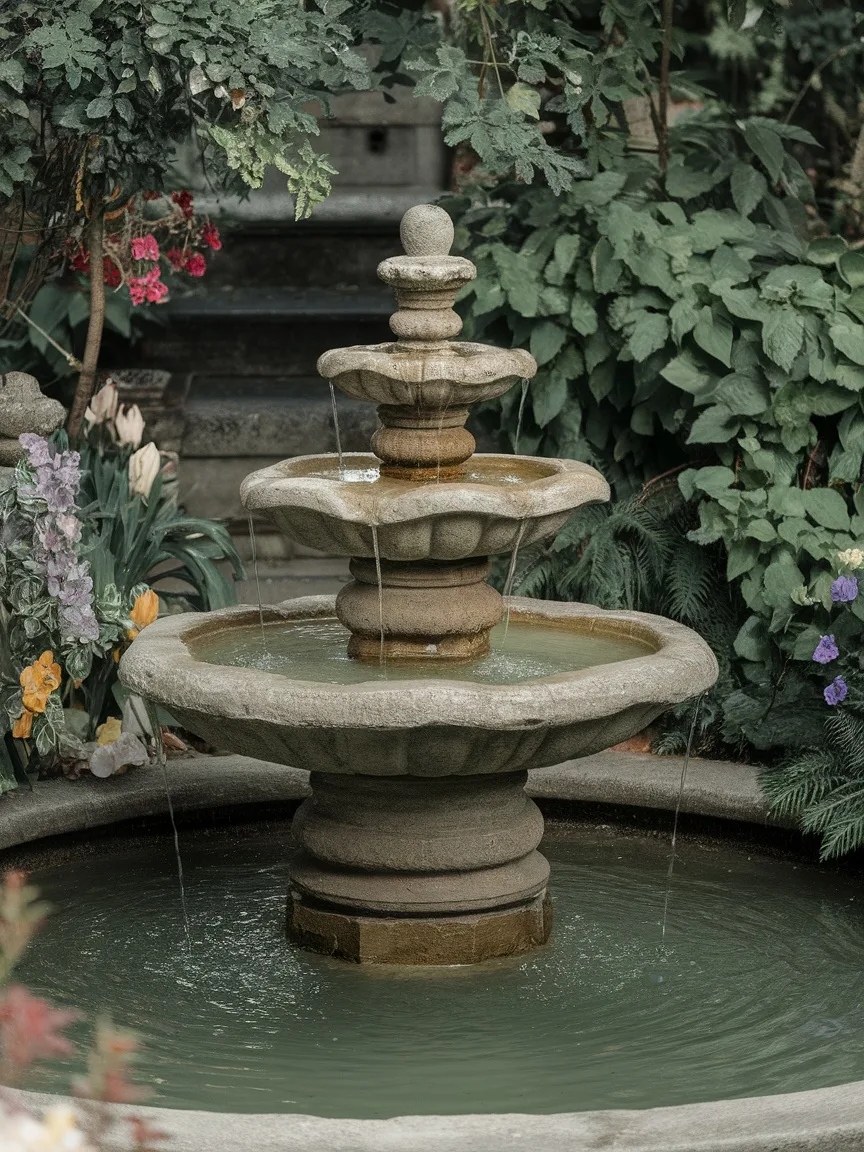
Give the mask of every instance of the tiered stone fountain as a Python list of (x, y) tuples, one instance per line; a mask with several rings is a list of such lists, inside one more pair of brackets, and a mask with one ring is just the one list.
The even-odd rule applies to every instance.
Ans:
[(391, 319), (394, 343), (327, 351), (317, 365), (323, 378), (354, 398), (377, 403), (381, 426), (371, 441), (374, 454), (303, 456), (254, 473), (242, 485), (244, 505), (305, 545), (351, 558), (352, 581), (336, 598), (308, 597), (263, 610), (244, 608), (165, 618), (142, 632), (121, 661), (120, 677), (130, 688), (165, 705), (187, 728), (223, 748), (311, 770), (312, 794), (295, 817), (288, 924), (290, 936), (308, 947), (357, 961), (454, 964), (518, 952), (543, 943), (550, 933), (549, 866), (538, 850), (544, 820), (524, 790), (527, 770), (599, 751), (636, 733), (668, 706), (708, 689), (717, 675), (713, 654), (694, 632), (658, 617), (570, 604), (504, 598), (487, 583), (490, 555), (510, 552), (555, 533), (576, 507), (608, 499), (608, 485), (598, 472), (580, 462), (473, 453), (476, 442), (464, 426), (472, 404), (499, 395), (537, 370), (526, 352), (452, 341), (462, 326), (452, 306), (459, 289), (476, 275), (470, 261), (449, 255), (453, 226), (442, 209), (418, 205), (401, 222), (405, 255), (383, 261), (378, 275), (396, 290), (399, 309)]

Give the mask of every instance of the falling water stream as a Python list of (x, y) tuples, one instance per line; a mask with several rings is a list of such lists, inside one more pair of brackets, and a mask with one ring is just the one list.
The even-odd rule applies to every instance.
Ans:
[(505, 623), (504, 634), (502, 643), (506, 642), (510, 619), (510, 604), (520, 546), (526, 527), (527, 521), (521, 521), (515, 545), (512, 553), (502, 594), (505, 602)]
[(518, 455), (522, 424), (529, 383), (527, 379), (521, 380), (521, 396), (518, 410), (517, 423), (514, 444), (514, 455)]
[(335, 389), (333, 383), (329, 381), (329, 386), (333, 419), (333, 423), (336, 445), (340, 477), (344, 472), (343, 452), (342, 450), (339, 420)]
[(162, 737), (161, 726), (156, 705), (147, 698), (144, 702), (154, 740), (156, 755), (161, 768), (172, 830), (183, 917), (185, 938), (188, 952), (191, 956), (192, 946), (182, 860), (180, 851), (179, 836), (174, 811), (167, 769), (167, 758)]
[(662, 922), (661, 939), (665, 941), (669, 906), (676, 854), (678, 824), (683, 793), (697, 722), (704, 696), (700, 695), (695, 702), (679, 783), (673, 822), (673, 828), (671, 842), (671, 851), (666, 880)]
[(248, 518), (248, 527), (252, 562), (256, 585), (262, 651), (266, 653), (266, 642), (264, 624), (263, 606), (261, 592), (256, 538), (253, 519), (251, 514)]
[(386, 675), (383, 591), (380, 550), (377, 526), (371, 524), (371, 529), (375, 562), (378, 593), (379, 625), (380, 646), (379, 651), (379, 665)]

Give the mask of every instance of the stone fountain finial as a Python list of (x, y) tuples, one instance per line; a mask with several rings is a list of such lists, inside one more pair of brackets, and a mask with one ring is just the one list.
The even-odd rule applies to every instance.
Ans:
[(404, 251), (409, 256), (448, 256), (454, 240), (454, 229), (451, 218), (444, 210), (436, 205), (415, 205), (405, 213), (400, 224), (400, 237)]

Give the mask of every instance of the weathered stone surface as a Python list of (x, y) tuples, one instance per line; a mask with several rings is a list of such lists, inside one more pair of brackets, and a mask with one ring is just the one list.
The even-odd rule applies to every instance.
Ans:
[(475, 963), (494, 958), (522, 953), (544, 943), (548, 938), (552, 924), (552, 904), (544, 892), (526, 905), (497, 912), (423, 919), (375, 917), (336, 912), (293, 898), (288, 903), (288, 933), (291, 938), (311, 950), (358, 963), (414, 965), (446, 965)]
[[(248, 511), (268, 518), (284, 534), (306, 546), (331, 554), (365, 557), (375, 556), (374, 525), (380, 558), (399, 561), (450, 560), (508, 552), (554, 534), (577, 507), (608, 499), (609, 485), (597, 471), (580, 462), (481, 453), (471, 458), (471, 468), (487, 482), (469, 479), (421, 485), (395, 479), (387, 483), (341, 482), (334, 456), (297, 457), (249, 474), (241, 486), (241, 500)], [(355, 453), (345, 457), (345, 468), (373, 477), (379, 461), (370, 454)]]
[[(646, 644), (645, 656), (551, 677), (539, 692), (535, 681), (505, 685), (436, 680), (343, 684), (308, 682), (249, 668), (224, 668), (195, 660), (195, 638), (210, 630), (257, 623), (258, 608), (242, 607), (211, 613), (165, 617), (142, 631), (121, 660), (120, 679), (135, 691), (163, 703), (192, 730), (226, 749), (325, 772), (433, 776), (513, 771), (547, 765), (591, 753), (631, 737), (667, 707), (707, 689), (716, 680), (717, 664), (708, 646), (691, 630), (665, 619), (641, 613), (605, 612), (592, 606), (512, 598), (510, 618), (630, 636)], [(310, 596), (265, 610), (265, 620), (333, 618), (334, 599)]]
[(65, 410), (59, 402), (44, 396), (35, 377), (23, 372), (0, 373), (0, 465), (12, 466), (24, 453), (17, 443), (18, 437), (25, 433), (33, 433), (44, 436), (50, 435), (65, 420)]

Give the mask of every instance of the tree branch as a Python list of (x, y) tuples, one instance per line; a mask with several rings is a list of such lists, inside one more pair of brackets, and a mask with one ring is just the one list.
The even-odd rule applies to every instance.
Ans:
[(661, 174), (665, 178), (669, 161), (669, 125), (668, 120), (669, 110), (671, 46), (672, 31), (674, 14), (674, 0), (663, 0), (662, 17), (663, 38), (662, 42), (660, 76), (658, 99), (658, 161)]
[(89, 258), (90, 304), (90, 314), (83, 361), (67, 426), (69, 437), (73, 441), (81, 435), (85, 413), (94, 392), (96, 373), (105, 320), (105, 285), (103, 275), (103, 255), (104, 221), (101, 209), (95, 210), (87, 231)]

